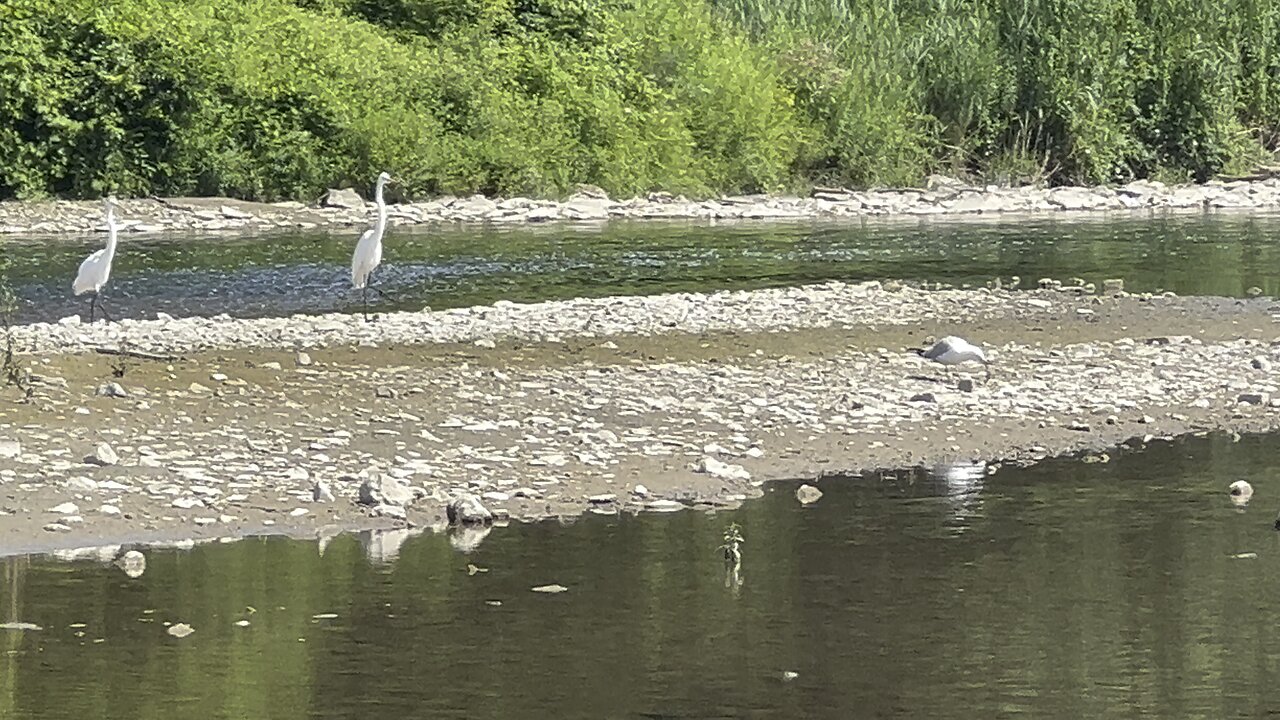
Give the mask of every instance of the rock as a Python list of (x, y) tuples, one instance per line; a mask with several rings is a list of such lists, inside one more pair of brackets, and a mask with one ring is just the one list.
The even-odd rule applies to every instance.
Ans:
[(645, 485), (641, 484), (637, 484), (632, 491), (635, 496), (642, 498), (647, 497), (650, 493), (649, 489)]
[(48, 512), (65, 515), (75, 514), (79, 512), (79, 508), (75, 503), (69, 502), (65, 502), (52, 508), (50, 508)]
[(195, 632), (191, 626), (185, 623), (177, 623), (167, 627), (167, 633), (171, 636), (180, 639), (187, 637)]
[(5, 622), (0, 624), (0, 630), (13, 631), (39, 631), (44, 630), (42, 626), (33, 623), (25, 622)]
[(350, 209), (363, 209), (365, 206), (365, 202), (361, 196), (355, 191), (351, 189), (329, 189), (321, 203), (324, 207)]
[(320, 503), (330, 503), (336, 500), (328, 483), (320, 480), (313, 481), (312, 492), (312, 496), (313, 502)]
[(816, 502), (822, 497), (823, 493), (817, 488), (807, 484), (803, 484), (797, 488), (796, 493), (797, 500), (802, 504), (807, 505)]
[(116, 465), (119, 461), (119, 457), (109, 444), (105, 443), (99, 443), (96, 447), (93, 453), (85, 458), (86, 463), (102, 466), (111, 466)]
[(909, 401), (912, 402), (937, 403), (936, 396), (930, 392), (925, 392), (923, 393), (919, 393), (912, 396)]
[(1116, 278), (1114, 279), (1103, 279), (1103, 290), (1104, 294), (1115, 295), (1122, 293), (1124, 291), (1125, 283), (1123, 279)]
[(358, 502), (367, 506), (390, 505), (405, 507), (410, 505), (418, 499), (418, 495), (413, 488), (395, 478), (379, 475), (375, 475), (362, 482), (359, 489)]
[(299, 350), (295, 357), (295, 362), (297, 366), (304, 367), (311, 366), (313, 363), (311, 356), (307, 353)]
[(1251, 393), (1240, 393), (1237, 400), (1240, 404), (1263, 405), (1267, 403), (1268, 395), (1264, 393), (1251, 392)]
[(1251, 360), (1251, 368), (1266, 372), (1271, 370), (1272, 366), (1271, 362), (1266, 357), (1256, 357)]
[(687, 506), (679, 502), (665, 499), (657, 499), (649, 502), (645, 504), (645, 509), (654, 512), (674, 512), (684, 510)]
[(108, 397), (123, 398), (129, 395), (123, 386), (115, 382), (102, 384), (97, 388), (96, 395), (103, 397)]
[(975, 387), (974, 381), (969, 378), (961, 378), (957, 384), (957, 388), (959, 391), (968, 393), (974, 391)]
[(221, 205), (219, 210), (222, 216), (229, 219), (251, 219), (255, 216), (249, 213), (234, 207), (226, 205)]
[(109, 504), (99, 505), (98, 512), (104, 515), (111, 516), (118, 516), (122, 514), (122, 512), (119, 507)]
[(446, 513), (449, 524), (455, 525), (490, 524), (493, 520), (493, 513), (483, 505), (480, 498), (474, 495), (466, 494), (451, 501), (446, 508)]
[(381, 386), (376, 389), (375, 393), (376, 397), (381, 398), (396, 399), (399, 395), (398, 391), (393, 388), (385, 386)]
[(589, 496), (587, 499), (587, 503), (595, 505), (601, 505), (610, 504), (616, 502), (617, 498), (616, 494), (612, 493), (606, 493)]
[(15, 440), (0, 440), (0, 458), (7, 459), (17, 458), (21, 453), (21, 446), (19, 442)]
[(145, 573), (146, 563), (146, 559), (142, 552), (131, 550), (126, 552), (115, 561), (115, 565), (123, 571), (129, 578), (137, 578), (141, 576)]
[(704, 456), (695, 466), (695, 471), (707, 474), (716, 478), (741, 481), (750, 480), (751, 476), (749, 472), (739, 465), (726, 463), (710, 456)]
[(548, 594), (556, 594), (568, 591), (567, 587), (557, 584), (550, 584), (548, 585), (536, 586), (530, 589), (534, 592)]
[(50, 532), (71, 532), (71, 527), (62, 523), (53, 522), (44, 525), (43, 530)]
[(407, 520), (407, 513), (406, 508), (400, 505), (384, 504), (374, 506), (369, 513), (375, 517), (386, 517), (401, 520)]

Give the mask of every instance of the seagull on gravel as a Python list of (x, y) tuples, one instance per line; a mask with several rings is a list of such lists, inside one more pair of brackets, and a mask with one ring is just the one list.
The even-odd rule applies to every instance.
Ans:
[(932, 346), (926, 349), (913, 347), (912, 351), (923, 358), (947, 366), (954, 366), (969, 362), (977, 362), (984, 365), (988, 379), (990, 378), (990, 363), (983, 350), (964, 339), (956, 336), (948, 336), (939, 340)]

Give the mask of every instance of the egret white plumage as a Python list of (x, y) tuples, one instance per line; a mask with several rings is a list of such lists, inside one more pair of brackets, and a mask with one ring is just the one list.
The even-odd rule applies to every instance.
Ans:
[(352, 278), (353, 288), (362, 290), (365, 321), (369, 321), (368, 308), (368, 293), (370, 286), (371, 277), (380, 264), (382, 257), (382, 240), (387, 224), (387, 210), (384, 198), (384, 186), (392, 179), (388, 172), (381, 172), (377, 179), (375, 193), (375, 200), (378, 214), (375, 226), (365, 231), (357, 243), (352, 260)]
[(89, 323), (93, 323), (95, 309), (101, 307), (103, 316), (107, 321), (111, 319), (101, 301), (102, 290), (110, 278), (111, 267), (116, 252), (118, 237), (118, 227), (115, 221), (114, 211), (116, 204), (114, 198), (108, 197), (103, 200), (108, 231), (108, 238), (106, 247), (91, 254), (81, 264), (72, 286), (75, 297), (92, 292), (90, 307)]
[(989, 361), (984, 351), (979, 347), (962, 338), (955, 336), (948, 336), (939, 340), (932, 346), (926, 349), (917, 348), (912, 351), (924, 358), (945, 366), (954, 366), (969, 362), (976, 362), (984, 365), (988, 378), (990, 374)]

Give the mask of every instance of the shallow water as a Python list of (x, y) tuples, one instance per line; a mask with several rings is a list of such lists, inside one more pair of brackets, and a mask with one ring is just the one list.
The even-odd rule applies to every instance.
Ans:
[[(826, 480), (818, 504), (801, 508), (785, 484), (737, 511), (710, 516), (690, 512), (622, 518), (591, 516), (565, 526), (549, 523), (497, 529), (469, 555), (456, 551), (445, 536), (389, 537), (338, 537), (320, 555), (314, 543), (268, 539), (149, 552), (147, 574), (132, 581), (115, 567), (45, 558), (4, 560), (0, 620), (37, 623), (43, 631), (0, 631), (0, 718), (33, 718), (554, 718), (1037, 717), (1256, 717), (1280, 711), (1273, 689), (1280, 664), (1280, 534), (1272, 529), (1280, 438), (1214, 438), (1155, 446), (1102, 465), (1060, 461), (987, 475), (967, 469)], [(727, 575), (714, 550), (729, 522), (741, 523), (747, 544), (738, 584)], [(1258, 491), (1247, 513), (1233, 509), (1224, 488), (1236, 478), (1248, 478)], [(196, 633), (179, 641), (166, 635), (162, 622), (189, 622)], [(569, 588), (562, 594), (535, 594), (529, 588), (553, 582)], [(469, 576), (468, 562), (488, 570)]]
[[(1020, 275), (1026, 285), (1042, 277), (1124, 278), (1131, 290), (1238, 296), (1254, 285), (1273, 295), (1280, 290), (1280, 215), (1233, 214), (1089, 219), (1056, 217), (958, 221), (941, 219), (786, 223), (615, 222), (597, 226), (450, 227), (437, 230), (393, 228), (387, 238), (383, 267), (374, 280), (391, 298), (372, 297), (380, 310), (456, 307), (500, 300), (531, 301), (571, 297), (765, 287), (835, 279), (850, 281), (889, 278), (982, 285), (994, 276)], [(113, 317), (152, 317), (158, 310), (174, 315), (261, 316), (360, 310), (360, 295), (349, 289), (349, 261), (358, 230), (338, 233), (280, 233), (264, 236), (124, 237), (106, 295)], [(5, 242), (4, 252), (14, 260), (13, 281), (22, 300), (18, 321), (54, 320), (87, 309), (87, 301), (73, 298), (68, 287), (82, 258), (105, 242), (101, 236)]]

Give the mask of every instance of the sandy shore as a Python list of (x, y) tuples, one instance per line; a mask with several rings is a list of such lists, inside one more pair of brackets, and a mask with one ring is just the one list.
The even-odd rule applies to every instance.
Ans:
[[(386, 315), (369, 324), (348, 316), (248, 320), (190, 319), (17, 327), (14, 332), (22, 364), (33, 373), (28, 397), (14, 387), (0, 391), (0, 553), (154, 539), (235, 537), (264, 531), (311, 537), (364, 528), (443, 528), (448, 500), (469, 493), (512, 521), (602, 513), (728, 508), (760, 493), (766, 481), (918, 465), (1021, 462), (1081, 451), (1100, 461), (1122, 444), (1132, 447), (1197, 431), (1266, 431), (1280, 426), (1276, 305), (1273, 301), (1088, 294), (1083, 289), (940, 291), (837, 283), (779, 290), (614, 298)], [(948, 372), (904, 350), (942, 334), (961, 334), (995, 351), (992, 379), (976, 368)], [(355, 502), (370, 477), (407, 492), (405, 519)], [(121, 346), (176, 357), (171, 361), (124, 359), (85, 351)], [(484, 540), (481, 529), (452, 536), (461, 550)], [(337, 497), (315, 501), (317, 482)]]
[[(935, 175), (926, 188), (866, 190), (834, 188), (817, 189), (808, 197), (749, 195), (696, 200), (661, 192), (623, 200), (612, 199), (597, 189), (587, 188), (564, 201), (523, 198), (444, 197), (422, 202), (392, 203), (389, 213), (392, 225), (405, 226), (463, 223), (513, 224), (559, 222), (598, 222), (613, 219), (699, 219), (703, 220), (857, 218), (880, 216), (964, 217), (1055, 213), (1257, 211), (1280, 210), (1280, 179), (1171, 186), (1151, 181), (1135, 181), (1119, 187), (976, 187)], [(120, 205), (123, 231), (141, 233), (254, 231), (341, 228), (370, 223), (374, 206), (347, 189), (310, 206), (295, 202), (265, 204), (222, 198), (125, 199)], [(69, 233), (106, 232), (99, 201), (10, 202), (0, 202), (0, 235), (64, 235)]]

